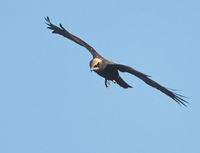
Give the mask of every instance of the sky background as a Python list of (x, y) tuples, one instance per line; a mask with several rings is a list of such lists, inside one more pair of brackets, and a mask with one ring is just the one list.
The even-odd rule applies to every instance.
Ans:
[[(0, 40), (0, 153), (7, 153), (162, 153), (200, 153), (200, 147), (200, 66), (200, 0), (194, 0), (136, 0), (125, 0), (121, 1), (111, 0), (70, 0), (54, 1), (0, 0), (1, 35)], [(159, 91), (147, 85), (136, 77), (126, 73), (120, 75), (134, 88), (126, 90), (113, 83), (106, 89), (104, 83), (104, 79), (89, 70), (89, 61), (93, 58), (86, 49), (58, 35), (53, 35), (44, 23), (47, 15), (56, 26), (60, 23), (73, 34), (79, 37), (95, 48), (103, 57), (117, 63), (128, 65), (152, 77), (152, 79), (169, 88), (178, 89), (178, 93), (188, 97), (188, 108), (179, 106), (176, 102)]]

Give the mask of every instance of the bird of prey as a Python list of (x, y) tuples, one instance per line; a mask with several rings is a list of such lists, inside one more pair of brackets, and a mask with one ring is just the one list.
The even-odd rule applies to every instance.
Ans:
[(98, 53), (94, 50), (95, 49), (79, 38), (70, 33), (60, 24), (60, 27), (56, 26), (52, 24), (48, 16), (45, 19), (47, 23), (45, 23), (49, 26), (46, 28), (53, 30), (52, 33), (58, 34), (63, 36), (67, 38), (84, 47), (92, 54), (93, 58), (90, 62), (90, 69), (95, 72), (102, 77), (105, 78), (105, 86), (108, 87), (110, 83), (108, 82), (111, 81), (114, 83), (116, 83), (120, 86), (124, 88), (133, 88), (128, 84), (120, 77), (119, 72), (127, 72), (133, 75), (134, 75), (142, 80), (147, 84), (159, 90), (174, 100), (180, 105), (182, 104), (182, 105), (186, 106), (187, 101), (183, 99), (184, 96), (178, 94), (162, 86), (156, 82), (152, 80), (149, 76), (142, 73), (136, 70), (131, 67), (124, 65), (115, 63), (105, 59)]

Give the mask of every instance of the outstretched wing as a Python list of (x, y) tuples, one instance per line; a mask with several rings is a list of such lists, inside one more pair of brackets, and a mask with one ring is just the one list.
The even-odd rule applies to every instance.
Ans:
[(85, 42), (79, 38), (69, 33), (62, 25), (61, 23), (60, 26), (61, 27), (58, 27), (52, 24), (49, 18), (50, 17), (46, 17), (45, 19), (47, 23), (46, 23), (49, 27), (46, 28), (50, 29), (54, 31), (51, 33), (59, 34), (71, 40), (84, 47), (94, 56), (92, 57), (97, 57), (97, 56), (101, 57), (92, 47)]
[(185, 106), (187, 105), (184, 103), (189, 103), (183, 99), (184, 96), (177, 94), (173, 92), (162, 86), (156, 82), (149, 78), (149, 76), (142, 73), (130, 67), (124, 65), (118, 64), (110, 64), (112, 65), (108, 65), (111, 66), (116, 69), (122, 72), (127, 72), (132, 74), (136, 76), (142, 80), (149, 85), (159, 90), (165, 94), (170, 97), (174, 100), (179, 104), (181, 104)]

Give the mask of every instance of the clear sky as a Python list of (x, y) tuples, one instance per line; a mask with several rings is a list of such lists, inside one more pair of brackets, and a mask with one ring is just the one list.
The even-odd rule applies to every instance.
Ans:
[[(200, 153), (200, 147), (200, 69), (200, 0), (170, 0), (166, 1), (160, 0), (120, 0), (70, 0), (54, 1), (0, 0), (1, 35), (0, 40), (0, 153), (7, 153)], [(169, 88), (177, 89), (178, 93), (188, 97), (188, 108), (179, 106), (176, 102), (159, 91), (149, 86), (136, 77), (126, 73), (121, 74), (124, 79), (135, 88), (126, 90), (113, 83), (106, 89), (104, 83), (104, 79), (89, 70), (89, 61), (93, 58), (86, 49), (65, 38), (58, 35), (54, 35), (46, 27), (44, 19), (47, 15), (51, 18), (52, 23), (57, 24), (62, 23), (65, 28), (91, 45), (105, 58), (117, 63), (128, 65), (152, 77), (152, 79)]]

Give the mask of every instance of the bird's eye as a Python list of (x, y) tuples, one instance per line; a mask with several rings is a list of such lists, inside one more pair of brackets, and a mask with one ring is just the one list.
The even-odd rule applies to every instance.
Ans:
[(99, 66), (99, 63), (94, 66), (95, 68)]

